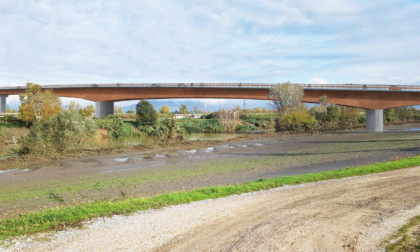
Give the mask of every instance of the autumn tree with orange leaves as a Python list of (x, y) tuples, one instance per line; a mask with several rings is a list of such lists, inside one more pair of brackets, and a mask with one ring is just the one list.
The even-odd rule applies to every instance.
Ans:
[(28, 82), (26, 85), (27, 88), (24, 94), (21, 94), (19, 97), (21, 102), (21, 106), (19, 108), (19, 119), (29, 124), (30, 124), (41, 119), (45, 119), (50, 118), (58, 114), (61, 110), (61, 103), (60, 99), (56, 96), (49, 90), (41, 91), (41, 86), (33, 83)]

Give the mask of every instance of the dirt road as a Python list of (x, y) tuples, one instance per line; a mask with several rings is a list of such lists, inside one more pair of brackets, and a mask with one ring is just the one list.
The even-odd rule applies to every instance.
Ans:
[[(23, 238), (9, 250), (24, 249), (34, 251), (116, 251), (120, 250), (145, 251), (266, 251), (274, 250), (287, 251), (363, 251), (377, 249), (381, 242), (403, 225), (412, 217), (420, 214), (420, 167), (366, 176), (295, 186), (289, 186), (268, 191), (252, 193), (215, 200), (210, 200), (127, 216), (118, 216), (94, 220), (83, 229), (72, 229), (29, 239)], [(51, 240), (45, 241), (46, 237), (51, 237)]]

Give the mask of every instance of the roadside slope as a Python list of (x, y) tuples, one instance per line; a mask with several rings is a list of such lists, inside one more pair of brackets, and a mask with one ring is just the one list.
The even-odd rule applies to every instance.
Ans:
[(103, 218), (95, 220), (85, 229), (71, 229), (54, 234), (49, 242), (23, 242), (8, 249), (25, 248), (32, 251), (43, 251), (47, 250), (64, 251), (68, 250), (91, 251), (128, 249), (138, 251), (147, 251), (154, 249), (161, 251), (207, 251), (211, 250), (222, 251), (313, 250), (331, 251), (371, 249), (375, 247), (409, 220), (412, 216), (420, 214), (420, 167), (371, 175), (295, 186), (287, 186), (269, 191), (252, 193), (214, 200), (210, 200), (122, 217)]

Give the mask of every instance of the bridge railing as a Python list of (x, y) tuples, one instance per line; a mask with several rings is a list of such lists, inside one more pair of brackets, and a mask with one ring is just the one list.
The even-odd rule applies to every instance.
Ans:
[[(269, 89), (279, 84), (267, 83), (117, 83), (115, 84), (67, 84), (43, 85), (41, 89), (45, 89), (90, 88), (108, 88), (131, 87), (146, 88), (150, 87), (159, 88), (159, 87), (166, 88), (236, 88)], [(373, 84), (296, 84), (305, 89), (314, 89), (337, 90), (349, 90), (396, 91), (409, 91), (420, 92), (420, 85), (395, 85)], [(0, 87), (0, 90), (22, 90), (26, 89), (26, 86), (17, 86), (13, 87)]]

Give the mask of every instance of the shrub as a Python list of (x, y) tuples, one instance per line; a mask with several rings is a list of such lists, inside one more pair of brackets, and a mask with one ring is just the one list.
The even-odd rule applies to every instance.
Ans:
[(251, 124), (253, 124), (255, 127), (260, 128), (266, 129), (274, 127), (272, 125), (272, 120), (274, 120), (270, 117), (262, 117), (260, 118), (249, 118), (244, 120), (244, 122)]
[(236, 127), (236, 131), (241, 132), (249, 132), (258, 130), (258, 128), (253, 125), (252, 125), (246, 124), (248, 125), (239, 125)]
[(358, 117), (358, 122), (361, 126), (362, 125), (366, 124), (366, 114), (360, 114)]
[(89, 145), (89, 141), (94, 135), (96, 128), (95, 124), (91, 118), (83, 118), (81, 114), (76, 111), (62, 111), (57, 115), (48, 119), (42, 119), (36, 122), (31, 126), (29, 135), (23, 140), (20, 152), (21, 154), (28, 153), (45, 153), (58, 152), (67, 150), (83, 148)]
[(146, 100), (142, 100), (137, 104), (136, 111), (138, 117), (138, 121), (139, 125), (144, 126), (155, 126), (157, 121), (157, 113), (152, 104)]
[(342, 128), (351, 128), (357, 126), (359, 122), (358, 120), (359, 114), (359, 110), (355, 108), (344, 107), (341, 109), (340, 124)]
[(170, 117), (163, 119), (162, 123), (165, 127), (166, 128), (165, 132), (166, 134), (166, 138), (171, 139), (172, 139), (176, 131), (179, 131), (177, 121), (173, 118), (168, 118)]
[(340, 107), (339, 107), (335, 105), (331, 105), (322, 109), (318, 107), (314, 107), (310, 110), (310, 114), (316, 118), (316, 120), (320, 122), (321, 123), (325, 123), (336, 122), (339, 120), (341, 113)]
[(105, 118), (100, 119), (96, 120), (98, 128), (105, 129), (108, 131), (108, 136), (111, 137), (122, 137), (139, 136), (141, 133), (135, 130), (135, 129), (131, 123), (127, 123), (122, 119), (118, 116), (114, 115), (110, 115)]
[(275, 128), (277, 132), (284, 131), (289, 131), (287, 130), (295, 131), (308, 130), (313, 129), (313, 128), (316, 124), (316, 119), (310, 115), (308, 111), (305, 109), (300, 109), (295, 111), (287, 113), (280, 119), (277, 119)]
[(180, 129), (184, 131), (189, 134), (194, 133), (216, 133), (221, 132), (224, 130), (220, 123), (218, 119), (209, 119), (205, 120), (192, 120), (180, 121)]

